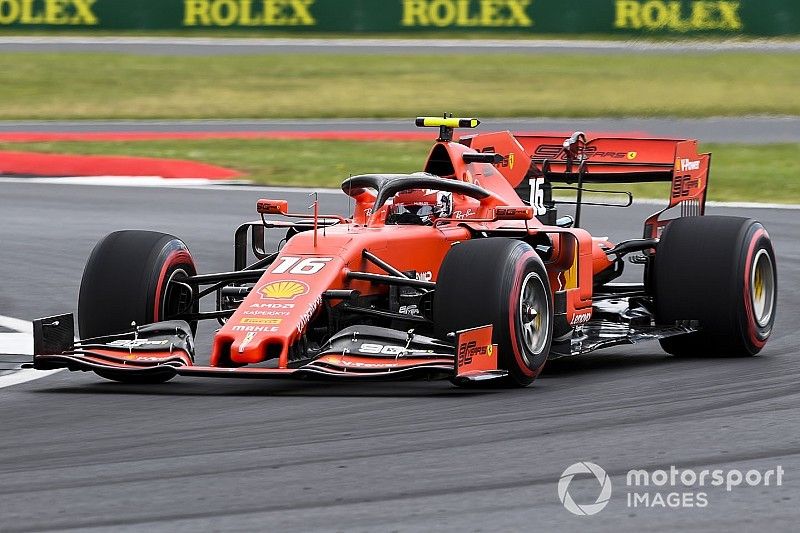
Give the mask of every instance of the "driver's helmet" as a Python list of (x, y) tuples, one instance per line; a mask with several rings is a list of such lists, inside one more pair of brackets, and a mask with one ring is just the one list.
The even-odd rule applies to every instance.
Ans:
[(419, 225), (432, 224), (434, 219), (448, 217), (452, 214), (453, 201), (451, 192), (446, 192), (427, 189), (411, 189), (397, 193), (394, 197), (392, 204), (388, 207), (387, 224), (415, 224)]

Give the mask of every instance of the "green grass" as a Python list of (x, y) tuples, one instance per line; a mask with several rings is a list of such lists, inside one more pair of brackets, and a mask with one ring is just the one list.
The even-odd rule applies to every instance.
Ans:
[(462, 115), (507, 117), (522, 116), (586, 117), (601, 116), (738, 116), (750, 114), (800, 114), (800, 54), (743, 54), (735, 53), (659, 55), (448, 55), (432, 56), (378, 55), (299, 55), (172, 57), (90, 53), (39, 54), (17, 53), (0, 55), (0, 119), (181, 118), (245, 118), (408, 117), (447, 111)]
[[(432, 143), (425, 142), (360, 142), (338, 141), (240, 140), (202, 140), (116, 143), (80, 143), (76, 142), (13, 144), (0, 144), (0, 149), (103, 155), (129, 155), (188, 159), (230, 167), (246, 173), (248, 178), (259, 183), (274, 185), (336, 187), (349, 175), (376, 172), (411, 172), (420, 170)], [(800, 203), (800, 144), (745, 145), (741, 144), (704, 144), (701, 150), (713, 152), (709, 199), (713, 200), (794, 203)], [(643, 184), (627, 187), (639, 198), (668, 198), (668, 184)]]

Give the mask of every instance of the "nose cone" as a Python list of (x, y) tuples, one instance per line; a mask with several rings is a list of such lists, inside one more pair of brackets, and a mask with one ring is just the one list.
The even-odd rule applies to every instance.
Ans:
[[(232, 365), (253, 364), (280, 357), (279, 364), (283, 367), (287, 366), (289, 350), (305, 332), (308, 325), (323, 308), (322, 292), (342, 285), (344, 261), (334, 253), (310, 256), (293, 251), (292, 246), (305, 245), (304, 249), (309, 249), (307, 235), (299, 234), (294, 237), (236, 310), (216, 335), (212, 356), (212, 365)], [(319, 252), (325, 252), (321, 243)], [(330, 236), (325, 240), (332, 240)]]

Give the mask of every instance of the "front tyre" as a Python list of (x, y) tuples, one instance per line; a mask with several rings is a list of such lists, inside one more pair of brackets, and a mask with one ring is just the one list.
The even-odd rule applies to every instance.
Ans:
[[(196, 268), (192, 257), (185, 243), (171, 235), (150, 231), (128, 230), (111, 233), (100, 241), (93, 250), (87, 262), (81, 282), (78, 306), (78, 328), (82, 339), (104, 336), (131, 330), (131, 324), (143, 325), (170, 319), (183, 312), (197, 311), (197, 303), (188, 287), (175, 282), (196, 274)], [(157, 382), (166, 380), (158, 377), (134, 378), (110, 370), (97, 373), (109, 379), (128, 382)]]
[(171, 235), (151, 231), (128, 230), (111, 233), (101, 240), (94, 248), (87, 262), (81, 282), (78, 306), (78, 317), (79, 331), (82, 339), (129, 331), (133, 322), (139, 325), (149, 324), (171, 318), (187, 304), (187, 294), (171, 283), (196, 274), (196, 267), (187, 246), (179, 239)]
[(530, 385), (541, 371), (547, 359), (552, 341), (553, 302), (546, 270), (540, 258), (528, 244), (521, 241), (503, 238), (487, 238), (463, 242), (454, 246), (445, 257), (437, 278), (433, 312), (437, 337), (445, 338), (448, 333), (489, 324), (493, 325), (493, 342), (498, 345), (498, 367), (509, 372), (506, 384), (519, 387)]
[(751, 219), (722, 216), (682, 217), (669, 223), (662, 234), (655, 258), (655, 299), (657, 320), (663, 324), (672, 324), (678, 321), (697, 320), (702, 330), (694, 333), (661, 339), (662, 348), (668, 353), (679, 356), (751, 356), (757, 354), (765, 345), (772, 331), (776, 316), (777, 294), (777, 275), (774, 251), (768, 234), (761, 224)]

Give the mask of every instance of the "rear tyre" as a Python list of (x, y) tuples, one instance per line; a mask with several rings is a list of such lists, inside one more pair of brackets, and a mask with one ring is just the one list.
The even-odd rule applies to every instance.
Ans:
[(493, 325), (493, 342), (498, 345), (498, 367), (509, 372), (504, 384), (519, 387), (530, 385), (542, 369), (547, 359), (552, 341), (553, 305), (547, 272), (540, 258), (529, 245), (521, 241), (503, 238), (486, 238), (463, 242), (453, 247), (446, 256), (441, 266), (436, 284), (433, 313), (437, 337), (445, 338), (448, 333), (489, 324)]
[(703, 216), (679, 218), (669, 223), (662, 234), (655, 259), (654, 285), (657, 321), (662, 324), (673, 324), (677, 321), (697, 320), (702, 328), (699, 332), (661, 339), (661, 346), (666, 352), (678, 356), (711, 357), (718, 356), (753, 356), (763, 348), (772, 331), (776, 315), (777, 293), (777, 276), (774, 252), (769, 236), (763, 226), (755, 220), (736, 217)]
[[(132, 322), (141, 325), (163, 321), (182, 311), (197, 311), (197, 302), (192, 303), (191, 293), (183, 286), (171, 282), (196, 274), (196, 268), (192, 257), (185, 243), (171, 235), (150, 231), (128, 230), (111, 233), (96, 245), (87, 262), (81, 283), (78, 306), (78, 325), (81, 338), (89, 338), (130, 331)], [(111, 371), (99, 371), (98, 374), (112, 380), (135, 383), (163, 382), (170, 378), (157, 377), (134, 377)], [(196, 322), (191, 324), (192, 330), (196, 330)]]

